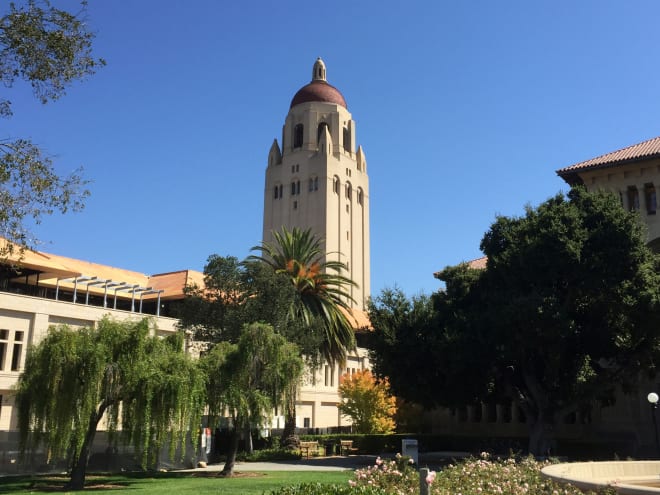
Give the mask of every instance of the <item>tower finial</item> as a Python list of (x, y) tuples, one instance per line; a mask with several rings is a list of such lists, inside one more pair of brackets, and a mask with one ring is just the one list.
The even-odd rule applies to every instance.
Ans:
[(326, 81), (326, 67), (324, 63), (319, 56), (314, 64), (313, 69), (313, 74), (312, 81), (319, 80)]

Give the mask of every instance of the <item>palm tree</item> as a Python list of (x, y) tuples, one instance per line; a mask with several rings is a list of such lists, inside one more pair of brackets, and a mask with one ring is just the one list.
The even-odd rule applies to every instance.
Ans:
[[(309, 229), (303, 230), (295, 227), (290, 231), (284, 226), (280, 232), (273, 232), (273, 243), (263, 242), (251, 250), (260, 252), (260, 256), (252, 255), (248, 257), (248, 262), (261, 262), (267, 264), (278, 274), (285, 274), (293, 285), (298, 296), (292, 302), (288, 312), (288, 319), (309, 327), (320, 322), (324, 334), (319, 351), (321, 356), (331, 364), (345, 363), (347, 351), (355, 349), (355, 338), (353, 328), (349, 320), (350, 311), (350, 303), (354, 301), (349, 292), (357, 284), (341, 273), (348, 268), (342, 261), (326, 260), (326, 253), (320, 240)], [(283, 439), (284, 444), (294, 437), (295, 425), (295, 397), (291, 397), (288, 402)]]
[(268, 264), (277, 274), (285, 274), (290, 280), (300, 298), (293, 301), (289, 310), (289, 319), (311, 325), (314, 319), (320, 319), (325, 333), (320, 352), (323, 357), (331, 364), (345, 362), (347, 351), (355, 348), (355, 339), (352, 325), (349, 320), (350, 303), (354, 301), (349, 292), (350, 288), (358, 286), (351, 279), (341, 274), (347, 267), (342, 261), (326, 261), (326, 253), (320, 240), (314, 236), (310, 229), (304, 230), (295, 227), (290, 231), (284, 226), (281, 232), (273, 232), (274, 242), (270, 243), (264, 242), (250, 250), (260, 252), (261, 256), (252, 255), (248, 257), (248, 261), (258, 261)]

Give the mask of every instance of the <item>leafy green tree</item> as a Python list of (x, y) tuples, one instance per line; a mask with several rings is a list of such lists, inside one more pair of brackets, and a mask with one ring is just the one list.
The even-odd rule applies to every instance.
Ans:
[[(265, 242), (251, 249), (261, 254), (248, 257), (248, 261), (268, 265), (276, 274), (286, 276), (295, 290), (296, 297), (291, 299), (287, 316), (289, 322), (300, 324), (310, 330), (320, 327), (323, 333), (319, 350), (322, 357), (330, 363), (344, 363), (348, 351), (355, 348), (355, 339), (354, 330), (347, 316), (350, 312), (350, 304), (353, 300), (349, 290), (356, 285), (351, 279), (341, 274), (348, 269), (341, 261), (326, 260), (328, 254), (323, 248), (322, 241), (315, 236), (310, 229), (302, 230), (298, 228), (288, 229), (283, 226), (281, 232), (273, 232), (274, 243)], [(283, 434), (284, 444), (294, 437), (296, 417), (294, 404), (291, 404), (286, 413), (285, 428)]]
[(304, 367), (298, 348), (273, 330), (271, 326), (259, 322), (246, 325), (236, 344), (221, 342), (214, 346), (202, 359), (202, 365), (208, 377), (207, 392), (210, 418), (212, 423), (217, 416), (228, 413), (231, 419), (232, 435), (226, 462), (222, 474), (226, 476), (232, 476), (238, 446), (239, 432), (255, 425), (263, 425), (270, 417), (273, 410), (287, 402), (294, 393)]
[[(72, 83), (93, 74), (98, 67), (105, 65), (105, 60), (92, 58), (91, 47), (94, 36), (84, 23), (85, 1), (79, 14), (73, 14), (52, 7), (48, 0), (31, 0), (23, 5), (9, 4), (9, 12), (0, 18), (0, 78), (6, 88), (11, 88), (18, 79), (31, 84), (35, 96), (43, 103), (60, 98)], [(0, 254), (7, 255), (17, 246), (20, 250), (33, 246), (35, 242), (27, 224), (30, 220), (37, 224), (56, 210), (62, 212), (81, 209), (88, 191), (84, 189), (86, 183), (78, 171), (68, 176), (58, 176), (49, 157), (42, 152), (37, 145), (26, 139), (0, 140), (0, 235), (10, 242), (0, 247)], [(0, 117), (12, 117), (11, 101), (0, 95)]]
[(302, 324), (290, 321), (288, 314), (291, 302), (297, 297), (297, 293), (285, 275), (275, 273), (269, 266), (255, 262), (240, 262), (237, 258), (230, 256), (225, 257), (214, 254), (209, 257), (204, 268), (204, 287), (193, 286), (186, 288), (188, 297), (184, 300), (177, 312), (181, 328), (194, 332), (195, 338), (212, 342), (228, 341), (236, 343), (245, 325), (258, 321), (270, 324), (276, 331), (298, 346), (304, 355), (312, 355), (318, 351), (321, 341), (321, 331), (315, 327), (304, 332)]
[(394, 419), (397, 410), (395, 397), (391, 395), (387, 377), (379, 380), (368, 370), (360, 370), (353, 374), (346, 374), (342, 376), (339, 391), (341, 402), (338, 407), (342, 414), (351, 418), (355, 432), (365, 434), (388, 434), (393, 432), (396, 426)]
[(559, 194), (535, 208), (528, 207), (521, 218), (498, 217), (482, 240), (481, 247), (488, 260), (485, 270), (472, 270), (466, 265), (447, 268), (438, 277), (446, 282), (447, 291), (437, 293), (437, 307), (442, 323), (438, 330), (442, 335), (436, 362), (449, 377), (441, 383), (458, 380), (464, 391), (437, 389), (438, 402), (464, 402), (469, 395), (479, 400), (508, 398), (524, 412), (530, 433), (529, 451), (536, 454), (545, 453), (551, 426), (579, 408), (589, 408), (594, 401), (613, 401), (616, 386), (628, 390), (634, 387), (642, 374), (656, 372), (660, 339), (660, 274), (658, 259), (645, 244), (645, 232), (636, 213), (624, 211), (616, 197), (603, 193), (589, 193), (582, 189), (574, 189), (565, 197)]
[(431, 297), (422, 295), (408, 299), (400, 289), (385, 289), (369, 303), (368, 312), (373, 331), (364, 335), (365, 343), (369, 350), (373, 373), (380, 377), (388, 377), (393, 393), (398, 397), (430, 407), (436, 404), (435, 394), (428, 392), (438, 388), (438, 384), (444, 380), (442, 369), (437, 363), (438, 339), (443, 336), (437, 331), (437, 317)]
[(133, 445), (143, 466), (153, 466), (159, 451), (168, 438), (170, 454), (184, 442), (185, 434), (198, 426), (205, 398), (204, 377), (195, 362), (183, 352), (183, 343), (180, 333), (163, 339), (154, 335), (147, 319), (137, 322), (119, 322), (103, 318), (95, 328), (71, 329), (65, 326), (51, 328), (47, 336), (28, 351), (24, 371), (19, 378), (16, 393), (22, 453), (44, 444), (51, 460), (66, 459), (71, 467), (70, 489), (83, 489), (89, 456), (99, 422), (105, 417), (110, 431), (116, 438)]

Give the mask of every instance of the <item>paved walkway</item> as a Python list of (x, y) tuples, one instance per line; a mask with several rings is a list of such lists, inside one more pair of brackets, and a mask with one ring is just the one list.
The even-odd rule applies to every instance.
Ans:
[[(287, 461), (261, 462), (235, 462), (235, 472), (276, 471), (331, 471), (354, 470), (374, 465), (378, 456), (374, 455), (353, 455), (349, 456), (314, 457), (306, 459)], [(464, 457), (469, 454), (462, 452), (434, 452), (420, 455), (420, 465), (426, 465), (433, 466), (443, 460), (454, 459)], [(210, 465), (205, 468), (200, 468), (181, 470), (185, 472), (214, 472), (223, 470), (224, 463)], [(392, 455), (387, 455), (382, 458), (395, 457)]]
[[(236, 462), (234, 470), (238, 472), (269, 471), (333, 471), (354, 470), (375, 464), (377, 456), (359, 455), (347, 456), (313, 457), (314, 458), (286, 461), (260, 462)], [(183, 472), (213, 472), (220, 471), (224, 468), (224, 463), (211, 464), (204, 468), (200, 468), (181, 470)]]

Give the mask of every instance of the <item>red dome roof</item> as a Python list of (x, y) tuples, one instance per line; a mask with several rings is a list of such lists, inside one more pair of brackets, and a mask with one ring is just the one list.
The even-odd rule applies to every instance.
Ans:
[(291, 102), (290, 108), (302, 103), (311, 102), (326, 102), (340, 105), (347, 109), (347, 105), (343, 96), (335, 87), (320, 79), (316, 79), (301, 88), (294, 96)]

